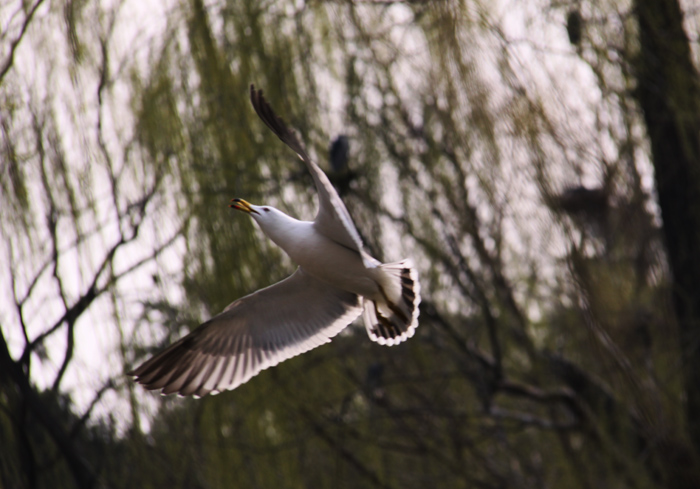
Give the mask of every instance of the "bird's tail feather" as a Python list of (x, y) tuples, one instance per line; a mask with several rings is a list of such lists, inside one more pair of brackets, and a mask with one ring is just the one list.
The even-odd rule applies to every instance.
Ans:
[(383, 264), (378, 267), (385, 273), (385, 280), (379, 285), (384, 300), (375, 301), (365, 298), (363, 316), (365, 324), (369, 337), (380, 344), (390, 346), (396, 345), (413, 336), (418, 323), (418, 307), (421, 300), (418, 275), (411, 260), (407, 259), (399, 262)]

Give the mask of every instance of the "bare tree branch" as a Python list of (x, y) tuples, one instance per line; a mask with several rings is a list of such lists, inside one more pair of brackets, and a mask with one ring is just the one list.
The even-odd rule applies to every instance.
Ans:
[(19, 33), (15, 39), (10, 44), (10, 51), (5, 60), (0, 67), (0, 83), (1, 85), (5, 76), (13, 64), (15, 53), (18, 46), (23, 38), (32, 19), (38, 7), (42, 4), (44, 0), (37, 0), (37, 2), (31, 7), (26, 15)]

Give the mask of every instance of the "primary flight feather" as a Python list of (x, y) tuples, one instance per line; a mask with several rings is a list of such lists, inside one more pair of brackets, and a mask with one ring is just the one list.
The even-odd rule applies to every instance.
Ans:
[(369, 338), (383, 345), (395, 345), (413, 336), (417, 324), (420, 289), (417, 273), (410, 260), (383, 264), (364, 252), (361, 239), (346, 208), (325, 174), (309, 157), (296, 135), (273, 111), (263, 96), (263, 92), (250, 85), (250, 96), (253, 107), (263, 122), (303, 160), (312, 176), (318, 195), (318, 211), (314, 221), (299, 221), (270, 206), (255, 206), (241, 199), (233, 199), (231, 207), (250, 215), (266, 235), (289, 255), (299, 267), (290, 277), (235, 301), (222, 312), (129, 373), (149, 390), (160, 390), (163, 394), (202, 395), (233, 389), (247, 381), (262, 370), (328, 342), (362, 313)]

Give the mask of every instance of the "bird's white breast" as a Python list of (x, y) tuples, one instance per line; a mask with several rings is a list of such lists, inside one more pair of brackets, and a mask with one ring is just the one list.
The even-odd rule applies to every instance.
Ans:
[(314, 226), (314, 222), (294, 220), (285, 215), (285, 219), (276, 220), (274, 224), (259, 222), (264, 233), (286, 252), (295, 263), (308, 273), (323, 281), (341, 289), (346, 290), (368, 297), (373, 298), (378, 296), (379, 290), (373, 277), (375, 270), (366, 268), (359, 253), (333, 241), (319, 233)]

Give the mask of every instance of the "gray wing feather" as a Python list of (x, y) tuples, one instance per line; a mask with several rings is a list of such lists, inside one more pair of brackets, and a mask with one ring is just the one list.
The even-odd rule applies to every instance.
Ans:
[(362, 242), (358, 232), (344, 204), (324, 172), (310, 159), (303, 146), (294, 132), (288, 128), (282, 119), (276, 115), (263, 96), (263, 90), (257, 90), (251, 83), (250, 90), (251, 102), (256, 112), (261, 119), (279, 138), (283, 142), (296, 152), (306, 165), (312, 176), (319, 196), (319, 208), (314, 225), (321, 234), (346, 247), (361, 252), (362, 248)]
[(299, 269), (285, 280), (235, 301), (222, 312), (130, 373), (149, 390), (161, 390), (165, 394), (175, 393), (202, 396), (215, 391), (231, 390), (244, 383), (262, 370), (328, 342), (361, 313), (361, 301), (357, 295), (329, 286)]

